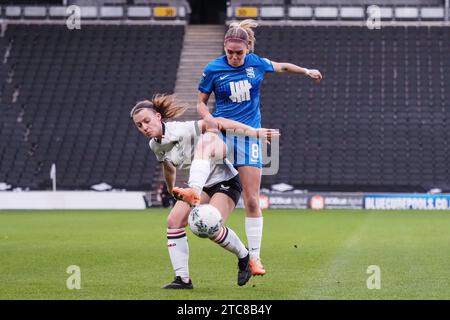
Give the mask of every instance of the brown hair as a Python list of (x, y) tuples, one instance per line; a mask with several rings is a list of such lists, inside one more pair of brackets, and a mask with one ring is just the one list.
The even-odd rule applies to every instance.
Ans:
[(252, 19), (246, 19), (240, 22), (234, 22), (229, 25), (229, 28), (224, 38), (224, 43), (235, 40), (245, 42), (249, 47), (249, 51), (252, 52), (254, 51), (255, 42), (256, 42), (254, 31), (252, 29), (257, 27), (258, 25), (256, 21)]
[(157, 94), (152, 97), (152, 100), (144, 100), (137, 103), (132, 109), (130, 113), (131, 118), (137, 113), (144, 109), (149, 109), (161, 114), (162, 119), (168, 119), (175, 118), (179, 116), (185, 112), (187, 105), (183, 104), (176, 100), (174, 95)]

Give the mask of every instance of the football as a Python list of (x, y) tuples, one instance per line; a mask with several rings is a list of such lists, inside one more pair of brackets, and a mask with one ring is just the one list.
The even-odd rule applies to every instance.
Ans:
[(222, 217), (218, 209), (211, 205), (207, 204), (203, 204), (198, 206), (191, 210), (188, 219), (188, 223), (191, 230), (194, 234), (202, 238), (212, 238), (217, 235), (219, 231), (223, 221)]

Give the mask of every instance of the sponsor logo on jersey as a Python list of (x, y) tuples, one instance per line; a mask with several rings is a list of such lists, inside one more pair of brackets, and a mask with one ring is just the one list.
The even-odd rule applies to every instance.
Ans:
[(237, 102), (239, 103), (245, 101), (251, 101), (250, 90), (252, 87), (248, 80), (241, 80), (243, 81), (233, 82), (229, 82), (231, 94), (229, 97), (233, 102)]

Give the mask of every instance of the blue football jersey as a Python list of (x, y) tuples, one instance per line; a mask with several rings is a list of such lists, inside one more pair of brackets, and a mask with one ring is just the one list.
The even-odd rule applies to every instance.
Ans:
[(204, 70), (199, 86), (199, 91), (208, 94), (214, 92), (216, 101), (215, 110), (213, 114), (214, 117), (222, 117), (240, 122), (255, 128), (261, 128), (260, 99), (260, 88), (266, 72), (273, 72), (274, 68), (270, 60), (260, 57), (253, 53), (246, 55), (244, 64), (239, 67), (234, 67), (228, 64), (226, 56), (222, 56), (208, 63)]

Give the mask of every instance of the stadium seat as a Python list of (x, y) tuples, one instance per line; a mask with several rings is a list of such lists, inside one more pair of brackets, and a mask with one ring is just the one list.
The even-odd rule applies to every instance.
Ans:
[(43, 6), (25, 6), (23, 10), (24, 10), (24, 17), (26, 18), (41, 19), (46, 17), (47, 12), (47, 8)]
[(316, 19), (329, 19), (336, 20), (338, 16), (338, 12), (339, 12), (337, 7), (316, 7), (314, 11), (314, 15)]
[(49, 14), (49, 18), (52, 19), (57, 19), (68, 16), (66, 12), (67, 8), (68, 7), (58, 6), (51, 6), (48, 8)]
[(269, 7), (262, 7), (259, 14), (262, 20), (263, 19), (279, 19), (284, 18), (285, 14), (285, 10), (284, 7), (280, 6), (280, 7), (271, 6)]
[(422, 20), (442, 20), (445, 16), (445, 11), (444, 13), (445, 8), (441, 7), (425, 7), (420, 9), (420, 16)]
[(305, 6), (299, 7), (292, 7), (292, 6), (288, 8), (288, 16), (289, 18), (294, 20), (297, 19), (311, 19), (313, 16), (313, 9), (310, 7)]
[(350, 20), (354, 19), (359, 20), (363, 19), (365, 16), (364, 9), (361, 7), (341, 7), (340, 12), (340, 17), (345, 20)]
[(100, 17), (103, 19), (113, 19), (122, 18), (124, 15), (124, 10), (122, 7), (110, 6), (104, 6), (100, 8)]
[(150, 7), (136, 6), (129, 6), (127, 9), (127, 14), (128, 18), (133, 19), (139, 19), (146, 18), (150, 18), (152, 14), (152, 11)]
[(4, 10), (5, 10), (5, 17), (11, 19), (17, 19), (21, 17), (22, 15), (22, 7), (18, 6), (6, 6)]

